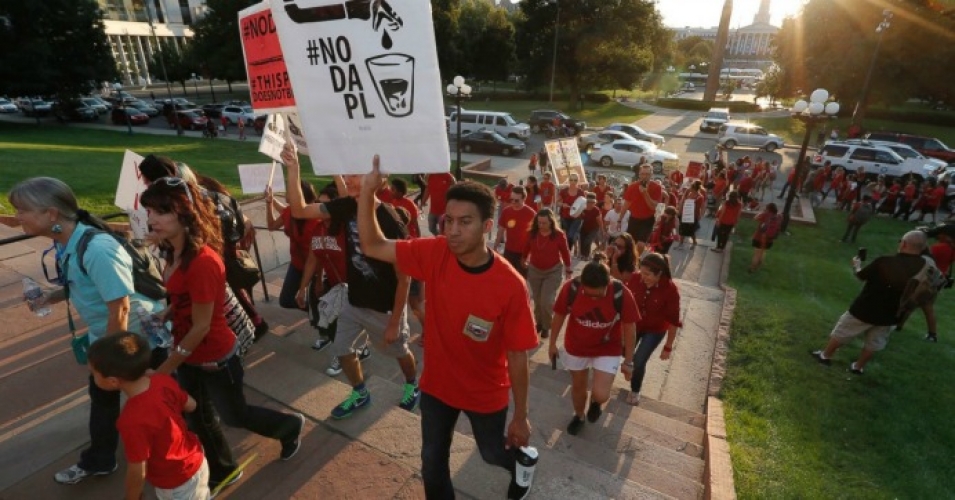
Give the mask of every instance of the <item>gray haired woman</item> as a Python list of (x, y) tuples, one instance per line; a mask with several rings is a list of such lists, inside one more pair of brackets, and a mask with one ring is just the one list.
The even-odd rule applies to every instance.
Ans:
[[(132, 259), (114, 238), (106, 234), (96, 234), (89, 240), (83, 255), (82, 268), (77, 255), (78, 244), (87, 231), (108, 229), (104, 222), (79, 208), (75, 195), (65, 183), (55, 178), (37, 177), (20, 182), (9, 191), (8, 199), (16, 211), (16, 217), (26, 234), (51, 239), (56, 256), (56, 276), (47, 278), (55, 285), (68, 285), (70, 306), (75, 309), (87, 325), (90, 343), (108, 334), (124, 331), (141, 332), (139, 321), (129, 317), (131, 304), (137, 302), (149, 313), (161, 311), (165, 305), (134, 292)], [(89, 377), (89, 392), (91, 403), (89, 424), (91, 445), (81, 452), (79, 462), (55, 474), (54, 479), (61, 484), (75, 484), (90, 476), (110, 474), (117, 469), (116, 450), (119, 439), (116, 422), (120, 412), (120, 393), (103, 391)], [(166, 350), (151, 344), (153, 350), (152, 367), (158, 367), (166, 357)], [(58, 292), (51, 295), (51, 303), (63, 299), (64, 294)]]

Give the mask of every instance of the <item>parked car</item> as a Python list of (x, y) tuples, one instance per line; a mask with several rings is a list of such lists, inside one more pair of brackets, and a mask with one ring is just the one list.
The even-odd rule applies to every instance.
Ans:
[(246, 125), (252, 125), (255, 115), (253, 109), (248, 106), (237, 106), (227, 105), (222, 108), (221, 112), (221, 116), (226, 118), (227, 122), (231, 125), (237, 124), (240, 120), (244, 121)]
[(91, 108), (99, 115), (104, 115), (110, 112), (111, 107), (105, 103), (95, 98), (91, 97), (82, 97), (78, 99), (87, 106)]
[(19, 111), (19, 109), (16, 104), (12, 101), (8, 99), (4, 98), (0, 98), (0, 113), (15, 113)]
[(488, 130), (480, 130), (468, 134), (461, 137), (461, 145), (462, 151), (469, 152), (479, 152), (494, 153), (508, 156), (524, 152), (526, 146), (521, 140), (510, 138), (506, 138), (496, 131)]
[[(462, 134), (470, 133), (482, 129), (493, 130), (508, 138), (526, 140), (530, 139), (530, 126), (524, 123), (518, 123), (509, 113), (503, 112), (470, 110), (461, 112), (461, 130)], [(450, 117), (448, 130), (452, 133), (456, 133), (457, 127), (458, 115), (455, 110)]]
[(700, 131), (705, 132), (718, 132), (720, 126), (730, 121), (730, 114), (728, 108), (712, 108), (704, 114), (700, 127)]
[(942, 160), (948, 163), (955, 163), (955, 151), (938, 139), (930, 137), (896, 132), (881, 132), (873, 132), (867, 135), (866, 139), (870, 141), (884, 141), (901, 143), (910, 146), (924, 155)]
[(548, 126), (553, 124), (554, 119), (557, 118), (562, 126), (568, 126), (574, 129), (575, 134), (580, 134), (587, 126), (586, 121), (578, 120), (557, 110), (533, 110), (527, 122), (530, 126), (532, 133), (539, 133)]
[(176, 111), (175, 115), (171, 115), (167, 116), (167, 122), (170, 128), (175, 128), (176, 124), (176, 119), (178, 119), (180, 127), (184, 129), (200, 130), (206, 127), (208, 121), (207, 117), (203, 116), (201, 110), (197, 109)]
[(636, 140), (650, 142), (659, 147), (662, 147), (665, 143), (665, 138), (661, 135), (648, 132), (636, 125), (623, 123), (614, 123), (604, 129), (607, 130), (614, 130), (623, 132), (629, 135)]
[(227, 102), (222, 105), (231, 105), (243, 107), (250, 107), (251, 105), (252, 104), (247, 101), (239, 100), (231, 100)]
[(614, 130), (605, 130), (600, 132), (579, 137), (578, 142), (578, 148), (582, 151), (590, 153), (595, 146), (608, 144), (617, 140), (638, 140), (625, 132)]
[(754, 147), (759, 149), (763, 149), (768, 152), (772, 152), (784, 146), (784, 140), (779, 136), (775, 134), (769, 133), (762, 127), (754, 124), (744, 123), (727, 123), (719, 127), (718, 138), (718, 143), (723, 147), (727, 149), (732, 149), (737, 146)]
[(883, 146), (894, 151), (905, 160), (906, 164), (910, 164), (915, 167), (922, 166), (925, 177), (936, 177), (945, 170), (948, 165), (945, 161), (935, 158), (930, 158), (923, 155), (913, 148), (904, 144), (895, 142), (873, 141), (852, 139), (844, 141), (849, 144), (876, 145)]
[(96, 110), (86, 104), (80, 99), (64, 101), (57, 101), (52, 106), (52, 114), (60, 122), (74, 121), (81, 122), (89, 122), (98, 120), (99, 116)]
[(145, 125), (149, 123), (150, 117), (141, 111), (133, 107), (117, 106), (119, 107), (114, 107), (111, 113), (111, 120), (114, 125), (126, 125), (128, 120), (129, 124), (134, 125)]
[(892, 178), (910, 174), (919, 180), (925, 179), (924, 164), (920, 162), (914, 163), (908, 162), (891, 149), (881, 145), (871, 144), (858, 144), (841, 141), (828, 141), (811, 160), (812, 165), (816, 166), (823, 165), (826, 161), (830, 162), (833, 168), (844, 167), (848, 173), (855, 172), (861, 165), (869, 177), (881, 175)]
[(141, 111), (151, 117), (155, 117), (159, 115), (160, 111), (156, 108), (142, 100), (136, 100), (125, 103), (127, 107), (133, 107)]
[(591, 158), (599, 162), (601, 166), (607, 168), (617, 165), (621, 165), (632, 168), (642, 162), (652, 164), (655, 174), (662, 174), (664, 166), (677, 164), (680, 158), (676, 154), (658, 149), (654, 144), (645, 141), (621, 139), (608, 144), (594, 146)]
[(52, 103), (36, 98), (22, 98), (17, 101), (17, 104), (25, 116), (46, 116), (50, 114), (52, 110)]
[(208, 104), (202, 106), (202, 110), (205, 116), (209, 118), (216, 118), (216, 119), (221, 117), (222, 109), (227, 105), (219, 103), (214, 103)]

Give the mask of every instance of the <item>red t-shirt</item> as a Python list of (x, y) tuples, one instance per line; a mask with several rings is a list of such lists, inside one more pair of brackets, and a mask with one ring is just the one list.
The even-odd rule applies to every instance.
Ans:
[(563, 262), (565, 266), (570, 267), (571, 261), (567, 239), (565, 233), (556, 231), (547, 236), (539, 234), (535, 237), (529, 237), (523, 253), (523, 260), (529, 257), (529, 264), (535, 268), (541, 270), (549, 270)]
[(162, 374), (154, 374), (149, 377), (150, 383), (147, 391), (129, 398), (116, 422), (116, 427), (123, 441), (125, 455), (129, 463), (146, 462), (146, 479), (156, 488), (171, 489), (182, 485), (199, 471), (204, 459), (204, 453), (197, 436), (189, 431), (182, 415), (188, 396), (172, 377)]
[(943, 275), (947, 275), (955, 257), (955, 249), (950, 245), (944, 242), (940, 242), (930, 246), (930, 251), (938, 269)]
[(287, 207), (281, 212), (281, 218), (284, 224), (284, 232), (289, 237), (290, 243), (290, 250), (291, 260), (290, 265), (299, 270), (303, 270), (305, 265), (310, 247), (310, 236), (314, 230), (314, 226), (319, 223), (319, 219), (294, 219), (291, 215), (291, 209)]
[(444, 215), (446, 208), (446, 195), (447, 191), (455, 182), (454, 177), (449, 173), (442, 173), (440, 174), (429, 174), (427, 184), (427, 190), (429, 194), (430, 204), (429, 213), (433, 215)]
[(613, 191), (613, 188), (609, 186), (605, 186), (601, 187), (600, 185), (593, 186), (592, 192), (595, 194), (598, 205), (603, 203), (605, 198), (606, 194)]
[[(628, 188), (623, 197), (629, 204), (629, 210), (632, 218), (639, 219), (645, 219), (655, 216), (656, 205), (649, 205), (644, 198), (640, 182), (634, 182)], [(653, 201), (658, 203), (663, 201), (663, 192), (662, 187), (657, 181), (650, 181), (647, 186), (650, 197)]]
[(511, 206), (506, 206), (502, 211), (498, 226), (505, 231), (505, 250), (509, 252), (522, 253), (527, 243), (530, 228), (536, 215), (536, 211), (532, 208), (524, 205), (519, 208)]
[(376, 197), (384, 203), (391, 203), (394, 199), (394, 193), (389, 186), (384, 186), (377, 191), (376, 192)]
[(941, 186), (935, 186), (937, 187), (928, 190), (926, 202), (927, 207), (937, 209), (940, 205), (944, 197), (945, 193), (945, 188)]
[(185, 271), (180, 265), (165, 282), (169, 294), (172, 310), (173, 337), (177, 346), (192, 328), (192, 303), (213, 303), (213, 313), (209, 331), (185, 362), (191, 364), (198, 364), (222, 360), (232, 351), (237, 338), (227, 324), (224, 312), (225, 288), (225, 267), (221, 257), (208, 246), (202, 246)]
[(680, 319), (680, 296), (678, 288), (672, 280), (662, 278), (653, 288), (648, 288), (642, 279), (640, 273), (634, 273), (626, 285), (633, 295), (640, 316), (637, 325), (637, 332), (664, 332), (671, 326), (682, 326)]
[(505, 186), (496, 185), (494, 189), (495, 197), (497, 201), (500, 206), (504, 206), (508, 205), (509, 201), (509, 197), (513, 186), (512, 184), (508, 184)]
[(591, 207), (588, 206), (583, 212), (580, 217), (583, 220), (581, 228), (581, 233), (589, 233), (598, 229), (599, 229), (599, 223), (603, 214), (600, 209), (595, 206)]
[(559, 216), (563, 219), (567, 219), (571, 218), (569, 206), (572, 206), (577, 199), (586, 196), (586, 192), (582, 189), (578, 188), (575, 195), (571, 195), (568, 188), (564, 188), (559, 191), (559, 196), (561, 204), (567, 204), (569, 207), (561, 207)]
[(419, 215), (418, 209), (414, 201), (404, 197), (399, 198), (394, 196), (390, 202), (395, 207), (403, 208), (409, 212), (410, 220), (407, 228), (409, 236), (415, 238), (420, 237), (419, 225), (416, 223)]
[(728, 203), (724, 203), (720, 210), (718, 221), (720, 225), (734, 225), (737, 223), (743, 207), (743, 203), (737, 203), (735, 206)]
[(534, 327), (527, 288), (523, 279), (500, 255), (492, 252), (493, 261), (488, 269), (476, 273), (462, 267), (442, 237), (396, 241), (396, 266), (402, 272), (425, 283), (425, 297), (428, 307), (424, 328), (425, 333), (424, 348), (427, 360), (420, 379), (420, 389), (454, 408), (483, 413), (496, 412), (508, 406), (510, 382), (508, 370), (507, 353), (525, 351), (538, 347), (538, 340)]
[(914, 200), (916, 196), (917, 191), (915, 186), (911, 184), (904, 186), (903, 193), (904, 199), (906, 202), (910, 202)]
[(751, 191), (753, 187), (754, 183), (754, 179), (750, 176), (746, 176), (739, 182), (738, 189), (741, 193), (747, 193)]
[(347, 259), (345, 251), (346, 245), (346, 238), (343, 231), (336, 235), (330, 234), (329, 221), (322, 221), (314, 227), (311, 239), (310, 249), (317, 259), (319, 265), (328, 281), (330, 287), (347, 280)]
[(714, 182), (713, 190), (714, 196), (718, 199), (722, 199), (725, 192), (727, 188), (727, 181), (723, 178), (717, 178)]
[(679, 170), (674, 170), (670, 175), (670, 179), (674, 187), (682, 186), (684, 178), (684, 174)]
[(549, 206), (553, 204), (556, 193), (556, 185), (552, 182), (548, 181), (544, 181), (539, 184), (540, 190), (541, 202), (542, 206)]
[(572, 281), (567, 281), (562, 286), (553, 308), (554, 312), (568, 317), (564, 342), (565, 348), (569, 354), (580, 357), (621, 356), (622, 327), (623, 323), (637, 323), (639, 315), (633, 296), (629, 290), (624, 287), (621, 311), (621, 317), (617, 320), (613, 297), (613, 286), (609, 284), (606, 294), (600, 298), (594, 298), (584, 294), (583, 285), (579, 286), (573, 304), (568, 308), (568, 297)]

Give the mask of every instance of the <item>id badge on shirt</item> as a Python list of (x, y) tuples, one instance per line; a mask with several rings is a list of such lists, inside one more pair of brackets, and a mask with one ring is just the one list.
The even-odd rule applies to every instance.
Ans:
[(475, 341), (480, 342), (486, 342), (493, 327), (493, 322), (482, 319), (474, 315), (469, 315), (464, 327), (463, 334)]

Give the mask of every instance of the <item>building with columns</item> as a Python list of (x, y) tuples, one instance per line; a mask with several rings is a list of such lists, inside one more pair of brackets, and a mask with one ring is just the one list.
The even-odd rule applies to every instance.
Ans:
[(161, 75), (149, 75), (148, 63), (154, 51), (158, 51), (157, 40), (165, 45), (170, 41), (175, 50), (180, 50), (193, 35), (190, 25), (204, 14), (207, 8), (204, 0), (97, 0), (102, 12), (105, 29), (123, 83), (127, 85), (145, 85), (151, 83), (154, 76), (161, 79)]
[[(751, 25), (730, 30), (724, 61), (724, 67), (754, 67), (759, 68), (766, 67), (772, 64), (772, 41), (780, 29), (770, 24), (770, 0), (761, 0), (759, 9)], [(707, 28), (699, 28), (689, 27), (673, 29), (675, 41), (694, 36), (715, 42), (717, 36), (718, 26)]]

